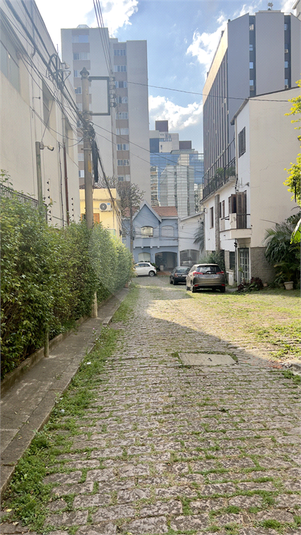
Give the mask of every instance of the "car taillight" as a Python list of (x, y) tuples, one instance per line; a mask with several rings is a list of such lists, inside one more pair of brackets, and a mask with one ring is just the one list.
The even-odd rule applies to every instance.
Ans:
[(191, 274), (194, 276), (196, 275), (200, 275), (203, 273), (195, 271)]
[(217, 274), (224, 274), (224, 271), (219, 271), (221, 272), (217, 272)]

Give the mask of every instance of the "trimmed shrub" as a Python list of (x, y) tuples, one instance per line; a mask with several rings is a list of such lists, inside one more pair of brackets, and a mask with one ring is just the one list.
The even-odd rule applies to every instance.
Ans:
[(123, 286), (132, 277), (132, 257), (129, 251), (101, 225), (97, 225), (91, 230), (87, 229), (85, 222), (71, 225), (64, 229), (48, 227), (44, 217), (33, 207), (14, 194), (0, 199), (1, 221), (1, 312), (2, 377), (17, 366), (31, 353), (43, 346), (45, 331), (49, 331), (50, 339), (71, 327), (77, 319), (90, 314), (95, 292), (97, 292), (99, 302)]

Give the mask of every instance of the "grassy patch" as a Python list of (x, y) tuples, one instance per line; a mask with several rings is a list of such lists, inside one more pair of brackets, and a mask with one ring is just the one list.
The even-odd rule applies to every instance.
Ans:
[[(95, 398), (93, 387), (103, 380), (103, 375), (105, 360), (114, 350), (118, 334), (115, 330), (107, 328), (103, 331), (92, 352), (84, 358), (79, 370), (65, 394), (59, 399), (53, 411), (49, 422), (42, 432), (37, 433), (31, 445), (18, 464), (11, 483), (4, 496), (3, 509), (13, 509), (10, 519), (20, 521), (35, 531), (42, 532), (47, 512), (47, 505), (50, 501), (52, 484), (44, 484), (43, 480), (48, 474), (57, 472), (57, 454), (69, 451), (73, 437), (77, 433), (76, 418), (85, 414), (85, 410)], [(85, 480), (87, 469), (82, 469), (82, 481)], [(65, 421), (59, 421), (67, 415), (71, 416)], [(62, 473), (67, 471), (61, 468)], [(61, 435), (59, 431), (64, 431)], [(68, 508), (72, 505), (68, 503)]]
[(121, 304), (118, 309), (115, 313), (112, 319), (112, 323), (122, 322), (126, 322), (131, 315), (138, 297), (139, 293), (139, 289), (136, 285), (132, 283), (128, 294)]

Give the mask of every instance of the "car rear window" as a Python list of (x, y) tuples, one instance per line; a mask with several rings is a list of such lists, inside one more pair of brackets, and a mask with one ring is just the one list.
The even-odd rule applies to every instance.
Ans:
[(175, 270), (177, 271), (175, 272), (182, 273), (186, 273), (187, 272), (187, 268), (179, 268)]
[(219, 267), (220, 266), (212, 266), (209, 265), (205, 266), (198, 266), (197, 270), (201, 273), (206, 274), (215, 274), (221, 271)]

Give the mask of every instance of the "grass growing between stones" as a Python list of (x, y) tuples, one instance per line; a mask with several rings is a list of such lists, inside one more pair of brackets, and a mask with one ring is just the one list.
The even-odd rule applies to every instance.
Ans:
[(138, 298), (139, 294), (139, 289), (136, 285), (132, 283), (128, 294), (121, 304), (118, 309), (115, 313), (112, 319), (112, 323), (122, 322), (126, 322), (131, 315)]
[[(76, 424), (76, 419), (84, 415), (86, 410), (95, 398), (94, 387), (105, 380), (104, 371), (105, 360), (113, 353), (116, 346), (118, 332), (109, 328), (104, 328), (92, 352), (84, 358), (78, 371), (64, 395), (59, 399), (53, 411), (49, 422), (41, 432), (37, 433), (31, 445), (18, 464), (11, 483), (5, 494), (2, 505), (3, 511), (8, 511), (8, 519), (19, 521), (33, 530), (46, 532), (43, 528), (46, 517), (48, 513), (47, 506), (51, 499), (51, 491), (53, 484), (47, 484), (43, 483), (44, 478), (50, 473), (56, 472), (55, 465), (58, 454), (70, 451), (73, 436), (81, 433)], [(83, 480), (86, 470), (82, 469)]]

